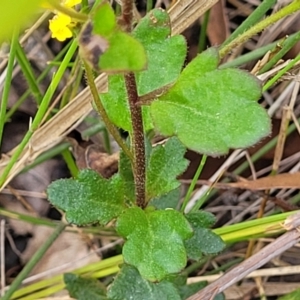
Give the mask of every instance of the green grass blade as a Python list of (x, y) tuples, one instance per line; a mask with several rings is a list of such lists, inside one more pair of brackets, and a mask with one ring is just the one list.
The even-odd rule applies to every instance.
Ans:
[(16, 57), (20, 66), (24, 76), (28, 84), (30, 90), (34, 98), (38, 105), (41, 103), (43, 97), (32, 69), (29, 61), (24, 51), (19, 42), (18, 41), (17, 46)]
[(28, 275), (34, 267), (53, 243), (63, 231), (65, 229), (66, 225), (67, 224), (60, 224), (47, 240), (32, 257), (15, 279), (8, 290), (2, 298), (2, 300), (9, 300), (13, 294), (15, 292), (22, 282)]
[(207, 157), (206, 155), (203, 155), (201, 161), (193, 178), (186, 195), (183, 202), (181, 209), (181, 210), (183, 213), (191, 197), (191, 195), (196, 185), (197, 181), (198, 180), (205, 165)]
[(4, 183), (7, 176), (14, 165), (18, 159), (20, 155), (28, 143), (34, 132), (39, 127), (42, 120), (44, 116), (48, 109), (50, 102), (55, 91), (63, 76), (65, 71), (77, 48), (77, 41), (74, 40), (69, 49), (62, 62), (49, 87), (48, 88), (39, 108), (30, 128), (16, 150), (13, 154), (11, 158), (0, 177), (0, 188)]
[[(218, 67), (221, 69), (228, 68), (233, 68), (238, 67), (251, 61), (256, 60), (262, 57), (269, 51), (273, 50), (276, 46), (277, 44), (281, 44), (284, 40), (285, 39), (280, 39), (276, 41), (267, 45), (261, 47), (243, 55), (239, 56), (235, 59), (231, 61), (226, 62)], [(291, 34), (290, 38), (295, 37), (297, 33), (296, 33), (292, 35)]]
[[(53, 60), (53, 61), (48, 64), (45, 68), (41, 74), (37, 79), (37, 83), (40, 83), (49, 73), (53, 66), (52, 62), (58, 62), (58, 66), (59, 65), (62, 63), (60, 61), (67, 51), (69, 49), (71, 42), (70, 42), (59, 52)], [(8, 121), (17, 110), (21, 104), (25, 101), (30, 94), (30, 89), (27, 89), (26, 91), (16, 102), (10, 109), (6, 114), (5, 121), (6, 122)]]
[(7, 69), (7, 72), (5, 80), (3, 92), (1, 101), (0, 116), (0, 145), (2, 144), (3, 128), (4, 130), (5, 118), (6, 110), (8, 101), (12, 78), (12, 75), (14, 66), (14, 62), (16, 54), (17, 48), (19, 31), (15, 30), (12, 38), (10, 51)]
[(265, 14), (277, 1), (275, 0), (264, 0), (253, 12), (233, 33), (230, 36), (221, 46), (221, 48), (228, 44), (241, 34), (245, 32), (246, 31), (260, 20), (262, 19), (262, 18)]
[(297, 33), (293, 35), (288, 37), (283, 43), (281, 47), (281, 50), (276, 53), (269, 62), (265, 64), (259, 72), (258, 74), (261, 74), (268, 71), (269, 70), (288, 52), (300, 39), (300, 32), (297, 32)]
[(263, 91), (265, 91), (271, 87), (274, 84), (287, 72), (300, 60), (300, 54), (299, 54), (292, 60), (282, 69), (272, 78), (263, 86)]

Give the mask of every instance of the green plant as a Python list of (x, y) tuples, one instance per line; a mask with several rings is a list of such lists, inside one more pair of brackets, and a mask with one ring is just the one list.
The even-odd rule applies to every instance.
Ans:
[[(219, 68), (219, 55), (223, 56), (241, 41), (237, 38), (220, 49), (211, 48), (198, 55), (193, 61), (183, 68), (187, 50), (185, 39), (180, 35), (171, 36), (170, 20), (166, 12), (159, 9), (152, 10), (134, 26), (132, 0), (124, 0), (121, 17), (117, 18), (111, 6), (105, 1), (99, 1), (89, 13), (89, 20), (83, 12), (69, 14), (80, 22), (85, 22), (78, 34), (79, 50), (93, 98), (94, 105), (110, 133), (118, 143), (121, 149), (118, 173), (107, 180), (92, 170), (82, 170), (75, 178), (58, 180), (49, 186), (47, 192), (50, 202), (65, 212), (67, 221), (82, 226), (96, 223), (113, 226), (119, 235), (126, 239), (122, 251), (124, 262), (119, 273), (108, 291), (99, 283), (69, 273), (64, 277), (71, 296), (81, 299), (158, 299), (162, 297), (172, 299), (184, 299), (204, 286), (201, 284), (186, 286), (186, 276), (180, 272), (185, 268), (188, 259), (199, 260), (205, 255), (220, 253), (225, 246), (221, 238), (209, 229), (214, 223), (214, 216), (199, 209), (199, 201), (190, 212), (184, 212), (189, 196), (180, 204), (179, 193), (175, 190), (180, 186), (177, 177), (188, 167), (184, 155), (187, 148), (208, 155), (216, 156), (227, 153), (230, 148), (245, 148), (251, 146), (270, 133), (270, 120), (265, 110), (257, 103), (262, 93), (261, 84), (255, 77), (244, 71), (228, 68)], [(108, 73), (108, 92), (99, 94), (94, 82), (93, 71), (99, 71)], [(151, 138), (156, 131), (169, 138), (161, 145), (151, 145)], [(48, 101), (43, 106), (33, 124), (33, 131), (44, 116)], [(117, 127), (129, 132), (129, 139), (125, 142), (120, 136)], [(76, 50), (77, 44), (74, 40), (71, 46), (64, 66)], [(69, 10), (58, 5), (57, 9), (67, 14)], [(258, 31), (248, 32), (247, 38), (262, 29), (257, 27)], [(51, 98), (50, 89), (45, 100)], [(27, 141), (33, 133), (29, 131)], [(8, 173), (8, 168), (2, 180)]]
[[(180, 183), (175, 179), (187, 168), (187, 162), (184, 158), (186, 147), (208, 155), (218, 155), (227, 153), (228, 149), (250, 146), (270, 132), (270, 121), (264, 109), (256, 103), (262, 93), (260, 83), (248, 73), (235, 69), (218, 69), (219, 59), (217, 49), (211, 48), (201, 54), (182, 70), (187, 49), (185, 39), (179, 35), (170, 37), (170, 23), (168, 14), (160, 9), (150, 11), (132, 31), (132, 1), (124, 1), (122, 17), (118, 24), (110, 4), (104, 2), (99, 5), (78, 36), (89, 83), (94, 97), (95, 106), (110, 131), (122, 148), (118, 173), (108, 180), (91, 170), (82, 170), (76, 178), (59, 180), (50, 185), (47, 192), (51, 203), (66, 212), (66, 217), (69, 222), (79, 225), (98, 223), (105, 225), (112, 222), (120, 236), (126, 240), (122, 251), (124, 263), (119, 274), (106, 294), (109, 299), (126, 299), (134, 296), (137, 300), (143, 294), (145, 299), (155, 299), (165, 294), (172, 299), (181, 299), (181, 287), (185, 283), (181, 278), (181, 285), (174, 285), (187, 263), (188, 258), (198, 260), (205, 254), (214, 254), (223, 250), (224, 244), (220, 238), (208, 229), (215, 222), (212, 215), (202, 211), (183, 213), (173, 208), (178, 204), (179, 197), (172, 195), (173, 206), (158, 207), (159, 200), (153, 201), (171, 193)], [(91, 68), (103, 70), (108, 73), (109, 92), (100, 94), (94, 89)], [(151, 146), (149, 139), (153, 130), (170, 137), (163, 145)], [(119, 140), (115, 125), (129, 132), (130, 140), (128, 144)], [(65, 277), (67, 285), (73, 286), (76, 278), (70, 275)], [(71, 287), (71, 295), (78, 296)]]

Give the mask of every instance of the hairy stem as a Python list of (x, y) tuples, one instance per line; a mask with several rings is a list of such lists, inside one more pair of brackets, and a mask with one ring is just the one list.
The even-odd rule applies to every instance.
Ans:
[(135, 186), (136, 202), (138, 206), (143, 208), (146, 206), (145, 195), (145, 152), (144, 135), (142, 115), (142, 108), (136, 104), (139, 99), (136, 84), (135, 77), (133, 73), (125, 74), (125, 80), (130, 110), (133, 130), (132, 137), (132, 142), (134, 154), (134, 168)]
[[(145, 163), (145, 152), (144, 135), (142, 113), (142, 108), (138, 105), (139, 99), (136, 83), (135, 77), (134, 73), (128, 73), (124, 75), (130, 111), (133, 131), (132, 134), (132, 144), (134, 155), (134, 165), (133, 163), (135, 186), (136, 204), (143, 209), (146, 205), (145, 194), (145, 180), (146, 176), (145, 174), (146, 170)], [(133, 10), (134, 0), (123, 0), (122, 11), (122, 17), (120, 23), (125, 32), (132, 32), (133, 14)]]
[(117, 129), (111, 122), (104, 108), (100, 98), (99, 95), (97, 88), (95, 84), (93, 74), (91, 69), (89, 65), (84, 61), (84, 65), (86, 73), (87, 80), (93, 97), (96, 108), (106, 126), (106, 127), (109, 132), (113, 137), (125, 154), (129, 157), (132, 162), (133, 160), (133, 156), (130, 150), (120, 135)]
[(134, 1), (132, 0), (123, 0), (122, 11), (122, 23), (124, 31), (129, 32), (133, 31), (132, 30), (133, 16), (133, 7)]

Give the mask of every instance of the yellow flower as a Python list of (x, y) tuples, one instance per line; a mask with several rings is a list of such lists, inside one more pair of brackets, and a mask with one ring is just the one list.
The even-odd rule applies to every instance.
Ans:
[[(71, 18), (71, 17), (62, 13), (56, 13), (54, 17), (50, 20), (49, 21), (49, 28), (52, 33), (51, 37), (56, 39), (60, 41), (64, 41), (68, 38), (71, 38), (73, 35), (71, 28), (74, 27), (75, 23)], [(80, 1), (82, 0), (61, 0), (61, 5), (70, 8), (82, 2)]]
[(72, 22), (71, 17), (68, 16), (60, 13), (59, 13), (52, 18), (54, 19), (49, 20), (49, 28), (52, 33), (51, 37), (56, 39), (60, 41), (64, 41), (68, 38), (70, 38), (73, 36), (72, 32), (69, 27), (70, 26)]
[(61, 4), (67, 7), (72, 7), (76, 5), (81, 3), (81, 0), (63, 0)]

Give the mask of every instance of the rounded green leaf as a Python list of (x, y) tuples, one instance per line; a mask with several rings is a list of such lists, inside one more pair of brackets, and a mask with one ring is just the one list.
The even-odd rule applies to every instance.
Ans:
[(106, 289), (104, 285), (99, 282), (99, 280), (90, 278), (85, 278), (71, 273), (68, 273), (64, 274), (64, 281), (66, 285), (66, 287), (69, 292), (70, 296), (78, 300), (105, 300), (107, 299), (106, 294)]
[[(176, 81), (181, 71), (186, 55), (186, 43), (183, 36), (176, 36), (170, 37), (170, 23), (168, 14), (164, 11), (159, 9), (155, 9), (145, 16), (138, 24), (132, 34), (134, 38), (142, 44), (146, 52), (147, 60), (146, 69), (135, 73), (138, 92), (139, 96), (146, 94)], [(127, 131), (132, 132), (130, 113), (128, 105), (127, 95), (124, 80), (120, 75), (109, 75), (109, 89), (108, 93), (102, 94), (101, 99), (110, 118), (115, 125)], [(148, 106), (143, 106), (143, 114), (144, 130), (147, 131), (154, 128), (152, 122), (150, 115), (150, 110)], [(123, 44), (118, 44), (122, 51), (127, 52)], [(118, 52), (114, 54), (117, 57), (122, 52)]]
[(178, 139), (174, 137), (168, 140), (165, 145), (159, 145), (153, 148), (152, 152), (150, 155), (146, 169), (146, 194), (147, 200), (166, 194), (170, 191), (177, 188), (181, 184), (176, 178), (185, 171), (188, 165), (188, 161), (184, 157), (186, 149)]
[(103, 37), (109, 37), (113, 32), (116, 27), (116, 18), (113, 10), (109, 3), (102, 3), (104, 4), (100, 4), (95, 13), (92, 17), (93, 27), (93, 33), (97, 34)]
[(147, 60), (145, 51), (141, 43), (128, 34), (120, 31), (116, 31), (115, 33), (108, 38), (109, 48), (100, 56), (99, 65), (100, 69), (107, 72), (112, 72), (139, 71), (145, 68)]
[[(117, 126), (121, 128), (130, 133), (132, 132), (132, 125), (127, 95), (124, 78), (122, 75), (108, 75), (108, 93), (102, 94), (101, 99), (106, 111), (109, 116), (110, 120)], [(147, 131), (153, 128), (153, 125), (150, 116), (149, 107), (142, 107), (143, 118), (144, 130)]]
[(210, 227), (215, 224), (216, 220), (216, 218), (212, 213), (200, 210), (196, 212), (191, 212), (186, 215), (186, 217), (190, 224), (194, 227)]
[(257, 102), (261, 94), (261, 88), (260, 83), (255, 77), (248, 73), (237, 69), (228, 69), (220, 70), (216, 69), (217, 53), (215, 49), (210, 49), (197, 57), (187, 66), (174, 86), (168, 92), (152, 103), (151, 112), (155, 127), (164, 135), (175, 135), (189, 148), (202, 153), (213, 155), (226, 154), (230, 148), (242, 148), (251, 146), (270, 133), (270, 120), (266, 112)]
[(172, 283), (167, 281), (163, 281), (158, 283), (154, 283), (150, 282), (143, 278), (135, 268), (131, 266), (124, 264), (121, 270), (110, 287), (109, 286), (108, 295), (109, 299), (116, 300), (124, 299), (139, 300), (155, 300), (160, 299), (177, 300), (181, 300), (177, 289)]
[(204, 254), (215, 254), (219, 253), (225, 248), (225, 244), (221, 238), (209, 229), (197, 227), (198, 228), (194, 228), (194, 236), (186, 241), (185, 240), (185, 245), (188, 257), (195, 260), (199, 260), (203, 255)]
[(186, 254), (184, 245), (184, 241), (192, 236), (192, 228), (182, 214), (174, 210), (144, 211), (137, 207), (126, 210), (117, 220), (116, 228), (119, 234), (127, 239), (123, 249), (123, 254), (125, 262), (134, 266), (138, 269), (142, 277), (152, 281), (159, 281), (169, 274), (179, 272), (186, 264)]
[(185, 245), (187, 253), (189, 258), (196, 260), (200, 259), (203, 254), (215, 254), (220, 252), (225, 248), (225, 244), (221, 238), (206, 227), (212, 226), (215, 222), (215, 217), (211, 213), (203, 211), (198, 211), (191, 213), (187, 214), (186, 217), (189, 222), (194, 229), (194, 233), (193, 237), (185, 241)]
[(186, 56), (187, 48), (185, 38), (181, 35), (171, 37), (170, 17), (166, 11), (159, 9), (154, 9), (147, 14), (138, 24), (133, 33), (134, 37), (142, 43), (147, 53), (147, 70), (136, 73), (136, 78), (138, 89), (138, 94), (141, 96), (174, 82), (180, 74)]
[(83, 27), (79, 36), (79, 43), (83, 57), (95, 68), (110, 73), (114, 73), (138, 71), (145, 69), (147, 61), (146, 53), (144, 48), (140, 42), (129, 34), (125, 33), (117, 26), (115, 13), (109, 3), (105, 2), (98, 7), (94, 15), (92, 15), (92, 20), (87, 22)]
[(77, 179), (63, 179), (55, 181), (48, 187), (47, 192), (49, 200), (52, 204), (65, 211), (68, 222), (77, 224), (78, 225), (83, 225), (98, 222), (102, 224), (106, 224), (119, 215), (120, 215), (124, 207), (123, 183), (120, 177), (117, 175), (109, 179), (105, 179), (93, 170), (85, 169), (80, 172)]

